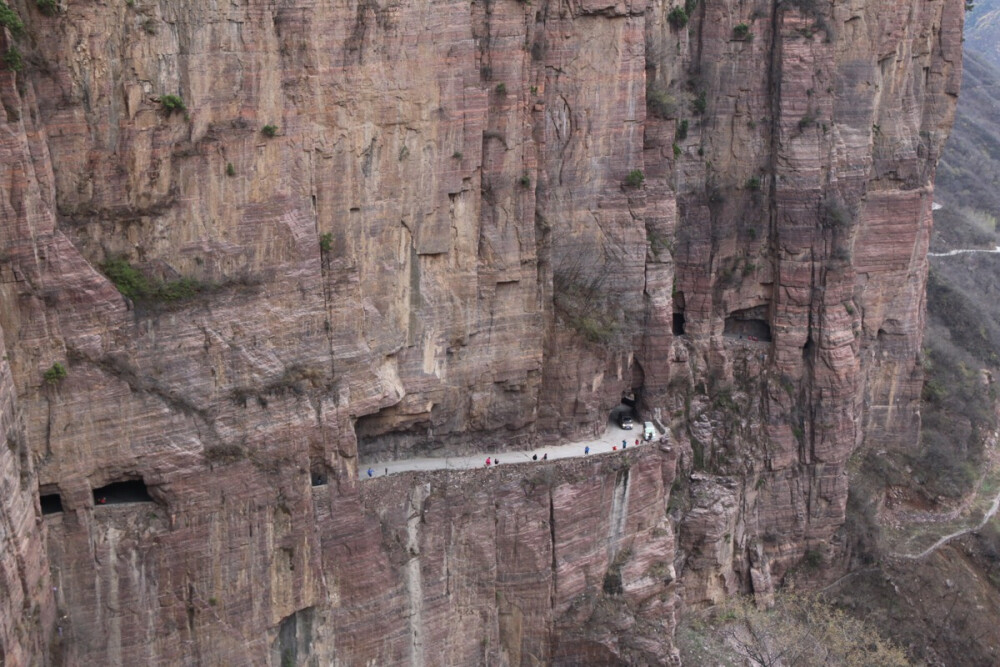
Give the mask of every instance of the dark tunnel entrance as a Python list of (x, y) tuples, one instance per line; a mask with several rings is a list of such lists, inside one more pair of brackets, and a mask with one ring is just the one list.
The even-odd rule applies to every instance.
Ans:
[(678, 336), (685, 335), (685, 315), (681, 312), (676, 312), (673, 314), (672, 329), (673, 335)]
[(93, 490), (94, 501), (95, 505), (105, 505), (144, 502), (155, 502), (149, 494), (146, 485), (142, 479), (132, 479), (113, 483)]
[(42, 516), (61, 513), (63, 512), (63, 508), (60, 495), (57, 493), (52, 493), (48, 494), (40, 495), (40, 504)]

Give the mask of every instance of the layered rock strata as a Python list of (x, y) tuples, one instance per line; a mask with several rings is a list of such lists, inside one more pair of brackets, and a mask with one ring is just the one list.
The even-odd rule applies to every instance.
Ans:
[[(0, 224), (5, 425), (12, 448), (1, 456), (2, 584), (13, 592), (0, 603), (0, 637), (9, 660), (118, 664), (259, 663), (311, 657), (323, 664), (476, 662), (668, 661), (673, 610), (746, 590), (765, 594), (807, 555), (837, 569), (851, 454), (861, 448), (909, 447), (918, 429), (919, 353), (933, 169), (950, 125), (959, 78), (963, 2), (956, 0), (733, 2), (488, 2), (204, 5), (137, 2), (12, 7), (27, 22), (26, 36), (2, 35), (24, 55), (22, 72), (0, 71)], [(622, 471), (575, 463), (534, 486), (519, 471), (402, 477), (357, 488), (357, 461), (520, 447), (599, 431), (624, 393), (673, 430), (674, 452), (641, 459), (628, 473), (628, 512), (621, 507)], [(121, 482), (144, 485), (154, 503), (101, 506), (93, 491)], [(59, 497), (63, 512), (42, 517), (34, 493)], [(675, 453), (683, 472), (668, 514)], [(59, 362), (67, 377), (44, 377)]]

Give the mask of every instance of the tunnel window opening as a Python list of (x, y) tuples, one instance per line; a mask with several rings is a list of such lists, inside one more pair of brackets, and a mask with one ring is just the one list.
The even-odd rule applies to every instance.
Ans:
[(672, 335), (679, 336), (685, 335), (685, 317), (683, 312), (676, 312), (673, 314), (672, 327)]
[(313, 487), (324, 486), (328, 485), (328, 476), (325, 472), (321, 471), (313, 471), (311, 474), (311, 484)]
[(734, 311), (725, 320), (724, 335), (752, 341), (761, 341), (768, 342), (772, 340), (771, 328), (767, 319), (767, 305), (753, 308)]
[(61, 513), (63, 512), (63, 508), (60, 495), (57, 493), (46, 494), (40, 495), (40, 503), (42, 515), (48, 515)]
[(144, 502), (155, 502), (149, 494), (146, 485), (142, 479), (132, 479), (113, 483), (93, 490), (94, 501), (95, 505), (105, 505)]

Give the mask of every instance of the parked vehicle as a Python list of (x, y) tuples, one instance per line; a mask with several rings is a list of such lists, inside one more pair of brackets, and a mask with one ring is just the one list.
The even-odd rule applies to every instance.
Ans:
[(627, 430), (633, 429), (634, 424), (632, 415), (626, 412), (623, 412), (618, 414), (618, 424), (620, 428)]
[(643, 436), (646, 441), (650, 441), (656, 437), (656, 431), (654, 426), (652, 422), (646, 421), (644, 424), (644, 434)]

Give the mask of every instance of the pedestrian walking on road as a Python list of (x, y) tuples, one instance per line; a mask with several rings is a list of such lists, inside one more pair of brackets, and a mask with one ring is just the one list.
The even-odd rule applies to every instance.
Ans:
[(498, 458), (494, 458), (493, 463), (495, 465), (499, 465), (499, 460)]
[(584, 451), (585, 455), (589, 455), (590, 450), (590, 446), (586, 446)]
[(370, 468), (367, 470), (367, 474), (370, 479), (373, 476), (374, 472), (372, 468)]
[(616, 445), (614, 446), (613, 447), (613, 451), (617, 451), (617, 445)]
[(635, 446), (638, 446), (640, 443), (640, 441), (637, 437), (635, 440)]
[(623, 439), (622, 444), (622, 448), (624, 449), (627, 445), (626, 440)]
[(533, 454), (532, 459), (533, 461), (537, 461), (538, 459), (537, 454)]
[(388, 470), (386, 466), (385, 471), (385, 475), (387, 476), (388, 474)]
[(486, 467), (489, 467), (491, 464), (491, 458), (489, 457), (487, 457), (485, 464)]
[(544, 453), (543, 456), (543, 460), (547, 460), (547, 453)]

